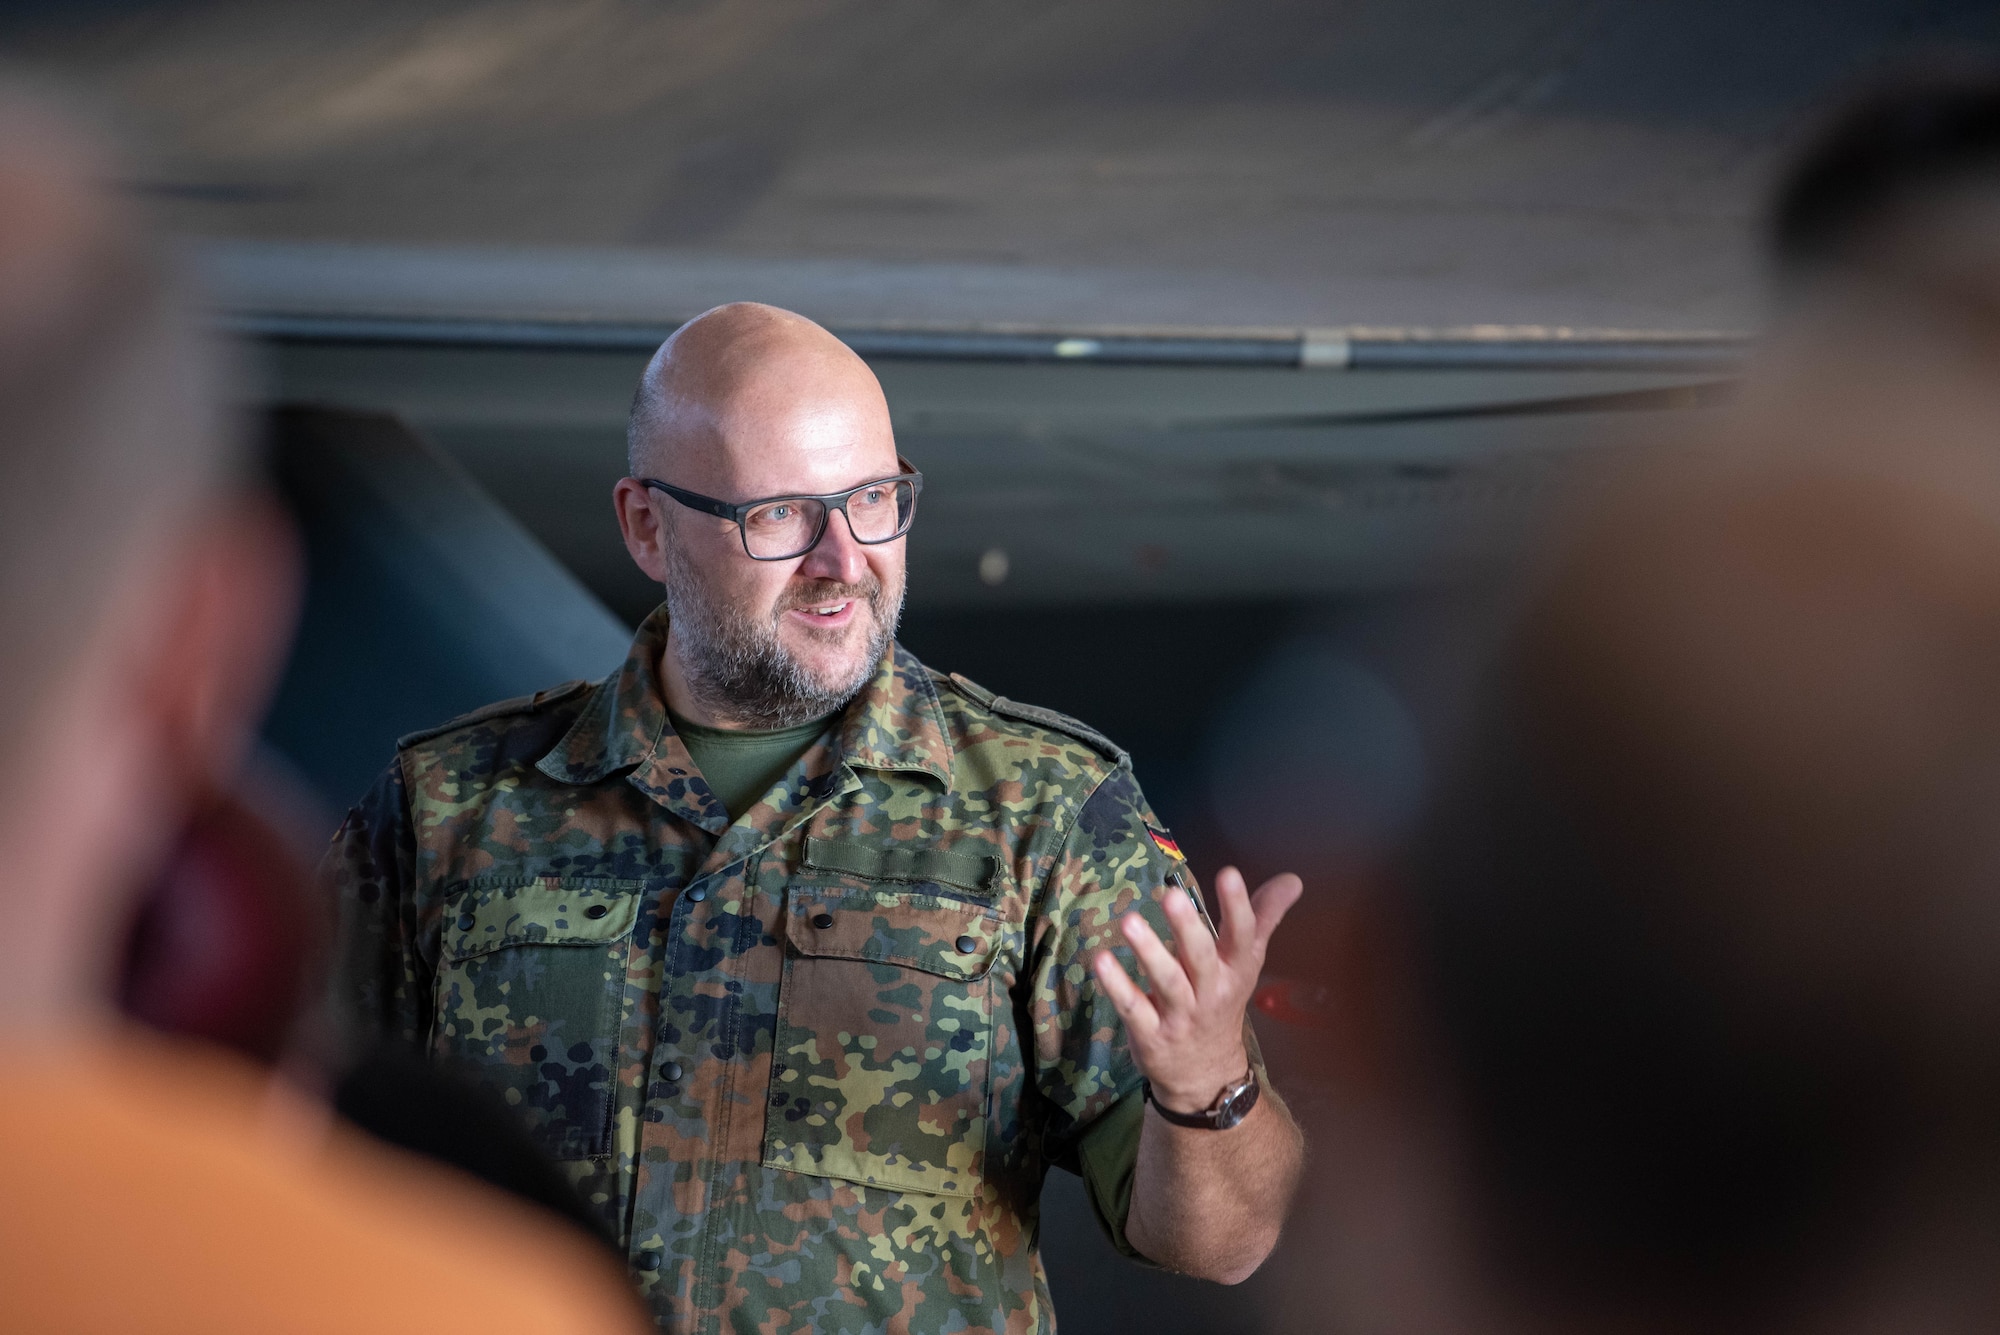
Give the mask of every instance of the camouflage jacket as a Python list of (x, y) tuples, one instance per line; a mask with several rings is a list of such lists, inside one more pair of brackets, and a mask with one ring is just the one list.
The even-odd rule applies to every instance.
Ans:
[[(401, 742), (395, 762), (343, 825), (326, 864), (343, 906), (342, 1002), (357, 1023), (476, 1067), (499, 1087), (612, 1224), (664, 1329), (689, 1332), (1031, 1332), (1054, 1328), (1037, 1242), (1040, 1183), (1051, 1163), (1089, 1167), (1089, 1134), (1119, 1124), (1132, 1144), (1140, 1080), (1115, 1012), (1087, 969), (1089, 951), (1110, 944), (1130, 963), (1112, 922), (1137, 907), (1166, 935), (1158, 894), (1193, 884), (1137, 788), (1122, 751), (1084, 726), (933, 672), (895, 645), (863, 692), (758, 805), (732, 824), (670, 727), (655, 673), (666, 621), (656, 612), (618, 674), (494, 706)], [(1131, 1169), (1085, 1173), (1101, 1215), (1118, 1237)]]

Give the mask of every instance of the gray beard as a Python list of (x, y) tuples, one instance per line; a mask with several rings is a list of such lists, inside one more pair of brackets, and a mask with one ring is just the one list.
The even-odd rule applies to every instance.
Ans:
[[(844, 709), (870, 680), (893, 639), (902, 608), (902, 589), (892, 599), (872, 572), (862, 584), (846, 585), (828, 580), (785, 593), (765, 622), (752, 621), (713, 597), (713, 591), (680, 558), (672, 543), (666, 550), (666, 601), (680, 668), (692, 697), (707, 713), (754, 728), (772, 729), (799, 725)], [(845, 598), (865, 601), (872, 615), (873, 633), (865, 653), (850, 670), (831, 680), (816, 676), (787, 651), (777, 636), (778, 619), (795, 607), (820, 605)]]

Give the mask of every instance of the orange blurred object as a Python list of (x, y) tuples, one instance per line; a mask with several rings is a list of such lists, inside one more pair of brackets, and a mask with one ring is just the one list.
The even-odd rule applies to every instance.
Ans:
[(216, 1048), (133, 1034), (83, 1047), (0, 1047), (0, 1141), (13, 1149), (0, 1164), (0, 1328), (34, 1332), (290, 1333), (634, 1332), (648, 1328), (612, 1262), (573, 1229), (541, 1223), (523, 1207), (417, 1158), (384, 1150), (334, 1122), (319, 1107)]

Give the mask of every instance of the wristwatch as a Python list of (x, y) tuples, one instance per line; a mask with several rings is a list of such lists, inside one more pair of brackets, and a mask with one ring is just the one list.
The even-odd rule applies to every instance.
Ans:
[(1182, 1113), (1164, 1107), (1154, 1096), (1149, 1080), (1142, 1081), (1143, 1096), (1164, 1119), (1175, 1125), (1198, 1129), (1227, 1130), (1241, 1123), (1256, 1104), (1260, 1093), (1260, 1083), (1253, 1067), (1241, 1080), (1225, 1088), (1211, 1107), (1198, 1113)]

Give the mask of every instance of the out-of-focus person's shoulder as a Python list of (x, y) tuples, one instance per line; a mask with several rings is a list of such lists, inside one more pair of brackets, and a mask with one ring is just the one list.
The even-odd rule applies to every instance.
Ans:
[(331, 1332), (550, 1332), (635, 1332), (648, 1327), (610, 1257), (581, 1234), (424, 1160), (387, 1149), (333, 1122), (321, 1106), (213, 1049), (129, 1034), (68, 1049), (0, 1047), (0, 1239), (0, 1282), (11, 1328), (48, 1331)]

